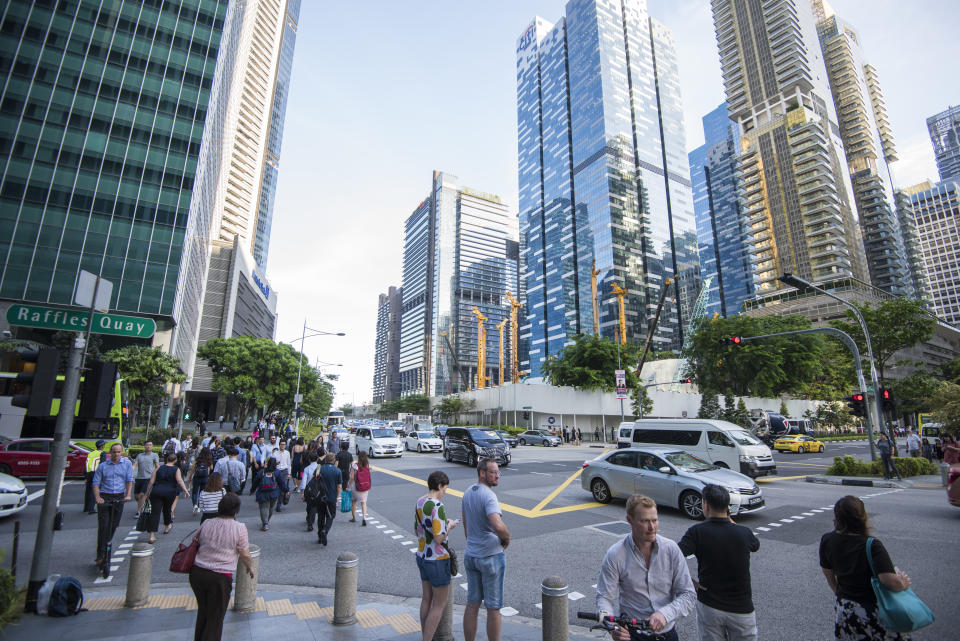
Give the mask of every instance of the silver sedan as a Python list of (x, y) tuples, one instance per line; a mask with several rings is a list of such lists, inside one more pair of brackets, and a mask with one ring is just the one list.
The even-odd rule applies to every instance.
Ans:
[(730, 492), (730, 510), (732, 515), (753, 511), (764, 507), (764, 499), (758, 485), (750, 478), (737, 472), (712, 465), (683, 451), (670, 448), (631, 448), (617, 450), (584, 463), (581, 478), (582, 488), (590, 492), (598, 503), (608, 503), (613, 498), (625, 498), (638, 493), (647, 495), (658, 504), (680, 509), (689, 518), (702, 520), (702, 489), (707, 484), (721, 485)]

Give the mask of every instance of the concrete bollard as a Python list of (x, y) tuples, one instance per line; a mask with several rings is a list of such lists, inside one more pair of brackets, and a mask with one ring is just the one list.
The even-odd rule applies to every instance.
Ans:
[(238, 561), (236, 572), (236, 580), (233, 610), (237, 612), (249, 612), (254, 610), (256, 606), (257, 590), (259, 571), (259, 560), (261, 552), (260, 546), (250, 543), (249, 548), (252, 562), (253, 578), (247, 573), (246, 568), (242, 561)]
[(126, 590), (125, 607), (137, 607), (145, 604), (148, 599), (152, 568), (152, 558), (154, 551), (154, 545), (144, 542), (137, 542), (133, 547), (130, 556), (131, 557)]
[(949, 473), (950, 465), (945, 463), (939, 463), (939, 469), (941, 478), (942, 486), (947, 488), (949, 480)]
[(359, 558), (351, 552), (343, 552), (337, 557), (336, 568), (334, 604), (334, 615), (332, 623), (336, 625), (348, 625), (356, 623), (356, 610)]
[(453, 630), (453, 611), (454, 593), (452, 589), (454, 584), (451, 581), (451, 589), (440, 621), (433, 637), (433, 641), (454, 641)]
[(542, 641), (569, 641), (568, 598), (569, 588), (566, 581), (556, 576), (552, 576), (543, 580), (541, 587), (542, 597)]

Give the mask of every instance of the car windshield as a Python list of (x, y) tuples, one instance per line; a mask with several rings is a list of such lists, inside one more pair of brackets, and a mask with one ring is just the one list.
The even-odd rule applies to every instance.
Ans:
[(484, 442), (498, 442), (501, 440), (495, 432), (490, 430), (472, 429), (469, 432), (474, 440)]
[(700, 472), (718, 469), (713, 465), (684, 452), (674, 452), (665, 455), (665, 458), (674, 466), (682, 470), (692, 472)]
[(417, 437), (421, 439), (430, 438), (435, 438), (434, 434), (430, 432), (417, 432)]
[(396, 435), (395, 431), (391, 429), (372, 429), (372, 437), (376, 438), (395, 437)]
[(497, 430), (496, 432), (499, 436), (504, 437), (510, 437), (510, 434), (502, 430)]
[(763, 443), (749, 432), (742, 430), (735, 430), (725, 433), (731, 438), (738, 443), (742, 445), (758, 445)]

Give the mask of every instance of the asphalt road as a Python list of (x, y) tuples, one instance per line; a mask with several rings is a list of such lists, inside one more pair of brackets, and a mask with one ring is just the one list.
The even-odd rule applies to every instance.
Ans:
[[(569, 582), (571, 621), (577, 609), (594, 610), (594, 586), (603, 552), (627, 532), (622, 501), (603, 506), (593, 503), (576, 476), (583, 462), (604, 450), (585, 447), (544, 448), (529, 446), (514, 450), (514, 461), (504, 471), (496, 491), (505, 510), (504, 519), (512, 533), (505, 589), (505, 613), (539, 617), (540, 583), (548, 575), (559, 575)], [(411, 549), (416, 544), (412, 531), (414, 501), (426, 491), (424, 480), (433, 469), (444, 469), (452, 481), (446, 500), (450, 517), (460, 516), (459, 493), (476, 479), (475, 469), (442, 461), (441, 455), (409, 453), (399, 459), (376, 459), (367, 528), (348, 521), (349, 515), (338, 514), (327, 548), (317, 545), (315, 533), (306, 533), (301, 500), (295, 494), (287, 510), (273, 517), (269, 532), (260, 532), (255, 501), (245, 494), (240, 519), (248, 525), (251, 542), (263, 547), (260, 580), (265, 583), (333, 587), (336, 554), (349, 550), (361, 557), (359, 588), (363, 591), (408, 596), (419, 596), (420, 587)], [(752, 563), (753, 590), (762, 639), (805, 640), (832, 639), (833, 602), (817, 561), (819, 537), (832, 528), (831, 505), (853, 488), (805, 483), (800, 476), (822, 472), (838, 453), (869, 458), (866, 442), (830, 444), (825, 454), (776, 454), (780, 476), (762, 481), (767, 507), (737, 520), (757, 532), (762, 544)], [(953, 594), (955, 562), (942, 563), (956, 543), (960, 511), (947, 505), (944, 489), (924, 488), (899, 490), (854, 488), (867, 504), (875, 534), (887, 547), (895, 563), (913, 578), (915, 590), (938, 616), (935, 625), (914, 635), (920, 641), (951, 638), (960, 621)], [(94, 557), (97, 518), (81, 513), (82, 483), (72, 481), (61, 493), (66, 528), (56, 535), (50, 571), (78, 577), (85, 584), (95, 582)], [(191, 516), (189, 501), (180, 500), (172, 534), (159, 536), (153, 567), (153, 582), (186, 583), (185, 576), (168, 573), (167, 564), (179, 540), (189, 534), (198, 521)], [(26, 583), (40, 502), (35, 498), (26, 512), (0, 522), (0, 546), (9, 551), (14, 519), (20, 519), (22, 529), (18, 562), (18, 583)], [(678, 540), (692, 523), (674, 508), (660, 509), (660, 534)], [(133, 506), (129, 503), (114, 542), (116, 547), (147, 539), (134, 531)], [(129, 561), (121, 553), (107, 585), (124, 585)], [(696, 639), (694, 616), (678, 624), (682, 639)], [(465, 603), (465, 578), (455, 579), (455, 602)], [(463, 550), (463, 534), (455, 531), (453, 546)], [(32, 493), (43, 486), (29, 483)]]

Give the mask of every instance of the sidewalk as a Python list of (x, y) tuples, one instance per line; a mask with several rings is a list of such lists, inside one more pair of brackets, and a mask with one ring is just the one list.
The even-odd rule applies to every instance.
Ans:
[[(420, 641), (419, 599), (364, 593), (357, 594), (357, 623), (347, 626), (332, 626), (334, 596), (332, 589), (277, 585), (259, 585), (256, 610), (250, 613), (227, 612), (222, 637), (231, 641), (259, 641), (263, 639), (331, 640), (344, 641)], [(70, 641), (179, 641), (192, 638), (196, 614), (196, 603), (188, 584), (152, 584), (148, 604), (132, 609), (123, 607), (124, 589), (119, 587), (95, 589), (84, 585), (85, 606), (89, 611), (67, 619), (25, 614), (0, 632), (0, 637), (13, 640), (66, 639)], [(502, 640), (507, 641), (542, 641), (542, 631), (539, 620), (516, 616), (502, 618)], [(602, 633), (572, 626), (569, 639), (577, 641), (594, 640), (607, 637)], [(454, 605), (454, 638), (463, 639), (462, 624), (463, 606)], [(485, 638), (485, 615), (480, 614), (478, 637)]]

